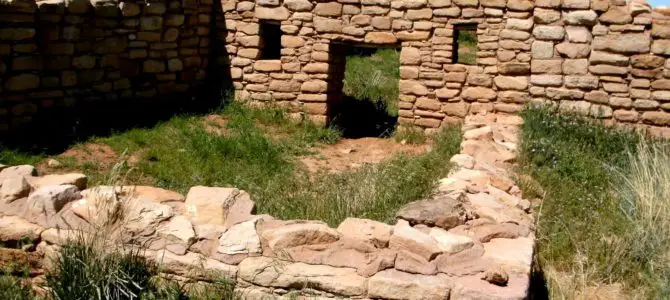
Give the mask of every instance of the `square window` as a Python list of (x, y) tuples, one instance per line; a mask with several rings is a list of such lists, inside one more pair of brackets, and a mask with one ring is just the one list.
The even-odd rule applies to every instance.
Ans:
[(458, 25), (454, 27), (452, 62), (460, 64), (475, 65), (477, 57), (477, 28), (476, 24), (469, 24), (467, 25)]
[(261, 22), (260, 25), (260, 29), (261, 47), (260, 51), (261, 59), (266, 60), (272, 60), (281, 58), (281, 34), (282, 34), (279, 23)]

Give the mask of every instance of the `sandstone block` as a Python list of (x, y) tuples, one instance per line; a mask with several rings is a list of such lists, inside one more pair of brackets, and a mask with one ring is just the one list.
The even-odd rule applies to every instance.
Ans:
[(595, 89), (598, 87), (598, 81), (599, 83), (598, 77), (594, 76), (565, 76), (565, 83), (566, 87), (572, 88)]
[(3, 203), (9, 203), (21, 198), (27, 197), (31, 189), (31, 187), (24, 176), (17, 176), (4, 179), (5, 180), (0, 181), (0, 201)]
[(367, 43), (378, 44), (393, 44), (397, 43), (397, 39), (393, 33), (385, 32), (370, 32), (365, 35), (365, 39), (363, 40)]
[(605, 52), (596, 51), (592, 51), (590, 57), (590, 64), (594, 65), (601, 64), (606, 64), (618, 66), (627, 66), (629, 62), (629, 57), (624, 55)]
[(306, 0), (286, 0), (282, 2), (284, 6), (293, 11), (302, 12), (307, 12), (311, 11), (314, 6), (310, 1)]
[(398, 220), (397, 224), (395, 225), (389, 241), (389, 248), (395, 250), (403, 250), (411, 252), (418, 255), (426, 260), (430, 261), (441, 252), (436, 241), (428, 235), (410, 226), (408, 222), (403, 220)]
[(563, 72), (564, 74), (571, 75), (578, 75), (587, 74), (588, 68), (588, 60), (586, 59), (568, 59), (563, 62), (563, 67), (562, 65)]
[(395, 270), (387, 270), (378, 273), (369, 279), (368, 288), (368, 297), (373, 298), (396, 299), (413, 299), (436, 300), (446, 299), (449, 297), (451, 282), (446, 276), (440, 274), (435, 276), (419, 275), (415, 275)]
[(493, 79), (495, 84), (499, 89), (508, 90), (525, 90), (528, 86), (528, 81), (527, 77), (522, 77), (498, 76)]
[(496, 94), (494, 90), (488, 88), (480, 87), (468, 87), (461, 92), (461, 97), (467, 100), (474, 101), (478, 99), (483, 99), (492, 100), (496, 98)]
[(281, 60), (259, 60), (254, 63), (254, 70), (264, 72), (268, 72), (281, 71), (282, 67)]
[(289, 10), (285, 7), (281, 6), (272, 8), (268, 7), (259, 6), (254, 9), (254, 16), (258, 19), (272, 20), (276, 20), (280, 21), (287, 20), (291, 14)]
[(655, 125), (666, 126), (670, 125), (670, 113), (654, 111), (647, 111), (649, 112), (644, 112), (641, 117), (644, 122), (646, 123), (650, 123)]
[(400, 250), (397, 255), (394, 266), (396, 270), (403, 271), (409, 273), (416, 274), (433, 275), (437, 273), (437, 269), (435, 264), (428, 261), (422, 257), (416, 254), (404, 250)]
[(621, 53), (631, 54), (640, 53), (645, 53), (650, 51), (651, 38), (650, 38), (649, 34), (635, 33), (626, 33), (628, 34), (601, 36), (595, 37), (592, 46), (594, 50), (606, 50)]
[(569, 58), (584, 58), (588, 56), (591, 50), (591, 46), (587, 44), (560, 43), (556, 45), (557, 52)]
[(313, 13), (319, 16), (325, 16), (338, 17), (342, 15), (342, 4), (341, 4), (337, 2), (327, 2), (323, 3), (317, 3), (315, 8), (314, 9)]
[(600, 23), (611, 24), (626, 24), (631, 23), (633, 19), (627, 7), (623, 6), (610, 6), (608, 10), (603, 14), (599, 17)]
[(670, 55), (670, 40), (654, 40), (651, 48), (651, 52), (655, 54), (666, 55)]
[(73, 185), (53, 185), (51, 186), (44, 186), (34, 191), (28, 198), (28, 205), (30, 213), (35, 216), (41, 215), (52, 216), (57, 213), (68, 203), (79, 199), (82, 197), (77, 187)]
[(532, 45), (531, 54), (532, 52), (532, 57), (536, 59), (545, 59), (552, 58), (554, 55), (554, 44), (551, 42), (539, 41), (535, 41)]
[(531, 73), (536, 74), (546, 73), (547, 74), (562, 74), (562, 60), (557, 59), (544, 60), (536, 59), (531, 61)]
[(342, 32), (342, 21), (338, 19), (334, 19), (319, 17), (315, 17), (313, 23), (314, 21), (314, 27), (317, 32), (330, 33), (337, 33)]
[(594, 25), (598, 17), (595, 11), (589, 10), (578, 10), (567, 13), (564, 19), (565, 23), (571, 25)]
[(378, 248), (383, 248), (388, 245), (392, 230), (392, 227), (384, 223), (371, 220), (354, 218), (347, 218), (338, 226), (337, 231), (347, 238), (353, 238), (367, 242)]
[(533, 36), (538, 39), (543, 40), (563, 40), (565, 33), (565, 29), (561, 26), (555, 26), (539, 25), (534, 27), (533, 32)]
[(276, 253), (284, 249), (292, 247), (304, 245), (323, 244), (334, 242), (339, 240), (340, 236), (338, 232), (322, 223), (295, 223), (266, 230), (261, 233), (261, 240), (271, 249)]
[(560, 19), (561, 15), (560, 11), (555, 10), (551, 9), (536, 8), (533, 15), (535, 23), (540, 24), (550, 24)]
[(12, 76), (6, 79), (4, 85), (5, 88), (10, 91), (24, 91), (37, 88), (40, 82), (40, 76), (33, 74), (28, 74), (24, 73), (19, 75)]
[(207, 223), (229, 227), (237, 223), (249, 220), (254, 209), (254, 204), (246, 192), (233, 188), (222, 188), (214, 187), (194, 186), (189, 191), (186, 197), (185, 204), (189, 215), (195, 224), (205, 224)]

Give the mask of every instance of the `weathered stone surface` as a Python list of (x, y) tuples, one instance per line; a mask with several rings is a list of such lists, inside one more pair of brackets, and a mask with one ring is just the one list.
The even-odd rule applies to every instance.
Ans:
[(57, 213), (68, 203), (79, 199), (82, 197), (75, 185), (52, 185), (50, 186), (44, 186), (34, 191), (28, 198), (28, 208), (32, 215), (38, 215), (42, 214), (46, 216), (50, 216)]
[(37, 189), (43, 186), (54, 185), (75, 185), (78, 189), (83, 190), (87, 188), (88, 179), (86, 175), (79, 173), (72, 173), (68, 174), (50, 174), (39, 177), (28, 177), (31, 184), (35, 189)]
[(160, 265), (162, 271), (169, 274), (173, 274), (189, 278), (204, 280), (209, 278), (212, 274), (231, 280), (235, 280), (238, 272), (238, 267), (222, 263), (211, 259), (207, 259), (195, 253), (189, 252), (184, 255), (177, 255), (167, 251), (158, 251), (154, 254), (150, 252), (148, 256)]
[(588, 56), (591, 50), (591, 46), (586, 44), (561, 43), (556, 45), (556, 51), (560, 54), (569, 58), (584, 58)]
[(337, 33), (342, 32), (342, 21), (337, 19), (333, 19), (320, 17), (315, 17), (314, 20), (314, 24), (315, 30), (318, 32), (329, 33)]
[(600, 22), (607, 24), (626, 24), (630, 23), (633, 19), (627, 7), (623, 6), (610, 6), (609, 10), (608, 10), (603, 14), (599, 17)]
[(621, 53), (631, 54), (640, 53), (645, 53), (650, 51), (651, 38), (650, 38), (649, 34), (633, 33), (629, 33), (629, 34), (598, 36), (594, 38), (592, 45), (594, 50), (606, 50)]
[(0, 172), (0, 184), (4, 179), (11, 178), (20, 177), (33, 176), (37, 176), (37, 171), (33, 166), (29, 165), (21, 165), (8, 167), (3, 168)]
[(408, 273), (429, 275), (433, 275), (437, 273), (437, 269), (435, 264), (428, 261), (424, 258), (419, 255), (403, 250), (399, 250), (396, 258), (394, 266), (396, 270), (403, 271)]
[(414, 228), (410, 227), (409, 223), (403, 220), (398, 220), (397, 224), (394, 226), (394, 230), (389, 242), (389, 248), (396, 250), (405, 250), (418, 255), (429, 261), (439, 254), (441, 251), (436, 241), (428, 235)]
[(378, 248), (383, 248), (387, 246), (392, 232), (392, 227), (384, 223), (366, 219), (351, 218), (347, 218), (338, 226), (337, 231), (341, 233), (343, 236), (368, 242)]
[(196, 236), (191, 222), (185, 216), (174, 216), (167, 222), (160, 225), (157, 229), (157, 233), (162, 239), (159, 243), (167, 250), (176, 254), (181, 255), (185, 254), (187, 250), (196, 240)]
[(395, 270), (387, 270), (378, 273), (369, 279), (368, 286), (368, 297), (373, 298), (395, 299), (428, 300), (443, 300), (449, 297), (451, 282), (446, 276), (439, 274), (437, 276), (415, 275)]
[(590, 57), (590, 64), (594, 65), (601, 64), (607, 64), (619, 66), (627, 66), (629, 62), (629, 57), (624, 55), (605, 52), (596, 51), (592, 51)]
[(314, 5), (309, 1), (307, 0), (285, 0), (282, 4), (292, 11), (302, 12), (306, 12), (311, 11)]
[(272, 20), (276, 20), (280, 21), (285, 20), (289, 18), (291, 13), (287, 8), (283, 7), (278, 7), (272, 8), (260, 6), (257, 6), (254, 11), (256, 18), (261, 19)]
[(407, 204), (398, 210), (396, 217), (407, 221), (412, 225), (420, 224), (440, 227), (445, 229), (449, 229), (464, 223), (466, 220), (466, 212), (461, 202), (448, 196), (442, 195), (430, 199), (415, 201)]
[(459, 278), (454, 281), (453, 288), (450, 299), (454, 300), (477, 299), (504, 300), (518, 300), (527, 299), (528, 287), (528, 274), (521, 274), (513, 273), (509, 275), (507, 286), (500, 286), (493, 284), (481, 279), (481, 275), (475, 275)]
[(31, 189), (31, 188), (24, 176), (19, 176), (17, 177), (12, 177), (5, 179), (0, 182), (0, 201), (4, 203), (9, 203), (18, 199), (25, 197), (27, 197)]
[(229, 227), (237, 223), (249, 220), (254, 209), (254, 204), (246, 192), (233, 188), (224, 188), (196, 186), (190, 189), (185, 199), (186, 208), (191, 219), (197, 224), (202, 224), (207, 223), (221, 225)]
[[(530, 73), (530, 65), (527, 63), (509, 62), (511, 63), (506, 63), (498, 65), (498, 70), (500, 74), (507, 75), (526, 75)], [(551, 55), (553, 55), (553, 46), (551, 50)], [(489, 85), (491, 84), (487, 85), (485, 86), (491, 86)]]
[(528, 81), (527, 77), (522, 77), (498, 76), (493, 79), (495, 84), (499, 89), (510, 90), (525, 90), (528, 86)]
[(655, 54), (666, 55), (670, 55), (670, 40), (654, 40), (651, 48), (651, 52)]
[(567, 13), (564, 20), (566, 24), (575, 25), (594, 25), (598, 17), (595, 11), (588, 10), (578, 10)]
[(357, 275), (355, 270), (351, 268), (338, 268), (320, 265), (310, 265), (302, 263), (288, 263), (265, 257), (250, 257), (240, 262), (238, 276), (239, 278), (257, 285), (268, 287), (287, 288), (299, 286), (306, 287), (346, 296), (355, 296), (362, 295), (367, 291), (368, 279), (364, 277)]
[(0, 218), (0, 242), (14, 242), (23, 240), (27, 239), (32, 241), (39, 239), (40, 236), (44, 228), (29, 222), (22, 218), (15, 216), (5, 216)]
[(565, 29), (561, 26), (553, 26), (539, 25), (534, 27), (533, 32), (534, 37), (540, 40), (563, 40), (565, 33)]
[(261, 252), (261, 242), (256, 230), (256, 223), (258, 219), (253, 219), (235, 225), (222, 234), (219, 240), (219, 244), (217, 250), (218, 253), (229, 255), (243, 254), (250, 255), (259, 255)]
[(540, 41), (534, 41), (531, 48), (532, 56), (535, 59), (545, 59), (552, 58), (554, 55), (554, 45), (552, 42)]
[(386, 32), (370, 32), (365, 35), (365, 39), (363, 40), (367, 43), (378, 44), (393, 44), (397, 43), (397, 39), (394, 34)]
[(496, 98), (496, 94), (494, 90), (488, 88), (480, 87), (466, 87), (461, 94), (461, 97), (467, 100), (475, 101), (479, 99), (483, 99), (492, 100)]
[(295, 223), (266, 230), (261, 233), (261, 239), (263, 243), (276, 252), (286, 248), (304, 245), (323, 244), (337, 241), (340, 237), (339, 233), (325, 224), (321, 223)]
[(486, 281), (495, 285), (502, 286), (506, 286), (509, 280), (509, 276), (505, 270), (498, 266), (494, 267), (487, 270), (486, 271), (482, 277), (482, 279)]
[(512, 270), (520, 271), (520, 272), (528, 274), (532, 262), (534, 239), (524, 237), (520, 237), (515, 239), (495, 238), (484, 244), (484, 257)]
[(431, 228), (429, 235), (438, 242), (438, 247), (445, 253), (450, 254), (454, 254), (470, 248), (474, 245), (473, 241), (470, 237), (451, 233), (439, 228)]

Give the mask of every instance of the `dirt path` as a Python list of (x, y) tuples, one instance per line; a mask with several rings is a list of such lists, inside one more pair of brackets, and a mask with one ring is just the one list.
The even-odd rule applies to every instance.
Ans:
[(420, 145), (401, 144), (391, 139), (366, 137), (368, 138), (350, 139), (343, 139), (332, 145), (327, 145), (312, 149), (317, 152), (311, 155), (301, 157), (300, 162), (311, 172), (324, 171), (336, 173), (359, 167), (365, 164), (376, 164), (388, 159), (399, 153), (404, 153), (414, 155), (425, 153), (431, 148), (428, 144)]

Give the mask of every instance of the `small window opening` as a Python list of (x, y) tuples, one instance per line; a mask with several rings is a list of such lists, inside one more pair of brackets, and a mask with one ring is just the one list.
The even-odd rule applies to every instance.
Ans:
[(453, 63), (472, 65), (476, 64), (477, 54), (477, 27), (473, 23), (468, 25), (459, 25), (454, 28), (453, 43), (453, 51), (452, 55)]
[(281, 34), (282, 34), (279, 23), (262, 22), (260, 23), (261, 53), (261, 59), (266, 60), (277, 59), (281, 59)]

